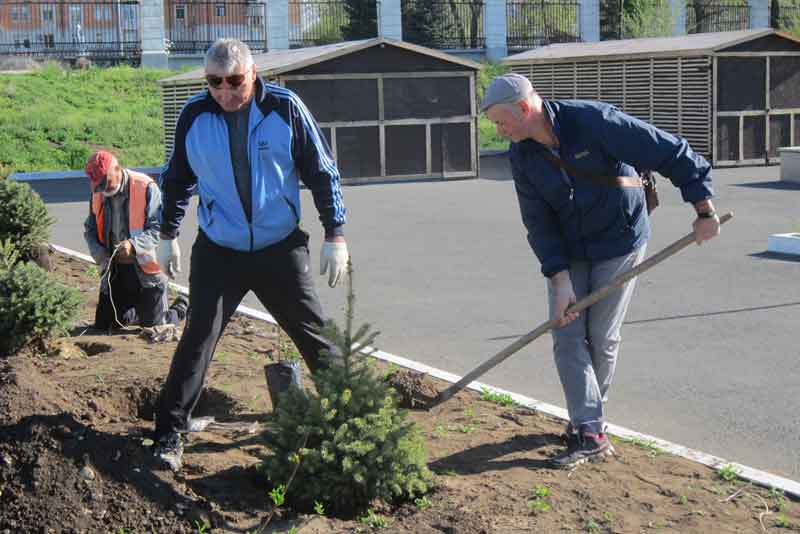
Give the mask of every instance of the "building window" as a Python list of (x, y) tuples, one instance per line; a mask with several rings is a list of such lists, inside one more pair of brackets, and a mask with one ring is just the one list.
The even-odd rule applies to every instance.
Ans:
[(223, 4), (216, 4), (215, 7), (215, 13), (217, 17), (224, 17), (225, 15), (225, 5)]
[(186, 7), (183, 5), (179, 5), (175, 6), (175, 19), (181, 21), (185, 20), (186, 16)]
[(110, 6), (95, 6), (95, 20), (99, 22), (111, 21), (111, 13)]
[(69, 10), (70, 24), (74, 27), (79, 24), (82, 24), (83, 18), (83, 13), (81, 5), (71, 5)]
[(28, 5), (17, 5), (11, 7), (11, 18), (12, 22), (17, 23), (31, 23), (31, 17), (30, 10)]
[(44, 46), (47, 48), (53, 48), (55, 47), (54, 42), (54, 35), (52, 34), (46, 34), (44, 35), (43, 36)]
[(138, 6), (130, 5), (121, 5), (122, 9), (121, 14), (122, 24), (123, 28), (128, 29), (134, 29), (134, 30), (138, 28), (138, 20), (136, 8)]
[(52, 23), (54, 20), (54, 6), (50, 5), (42, 5), (41, 8), (41, 15), (43, 23)]
[(255, 27), (263, 26), (263, 19), (262, 12), (263, 4), (248, 4), (247, 9), (248, 25)]

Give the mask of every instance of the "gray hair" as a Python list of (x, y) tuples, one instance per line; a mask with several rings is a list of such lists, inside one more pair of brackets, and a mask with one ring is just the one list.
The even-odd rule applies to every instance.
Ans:
[(222, 68), (224, 73), (232, 73), (238, 65), (246, 69), (253, 65), (253, 58), (249, 46), (245, 43), (237, 39), (231, 38), (222, 38), (215, 41), (206, 52), (204, 65), (207, 70), (210, 65)]

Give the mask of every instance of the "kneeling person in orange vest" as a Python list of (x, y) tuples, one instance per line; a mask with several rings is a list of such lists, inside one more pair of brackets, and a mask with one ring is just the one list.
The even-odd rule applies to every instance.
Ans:
[[(158, 261), (160, 242), (160, 233), (161, 192), (156, 182), (146, 175), (121, 167), (116, 158), (108, 151), (98, 151), (88, 159), (85, 170), (90, 181), (91, 193), (89, 214), (84, 224), (84, 236), (92, 256), (97, 263), (101, 274), (100, 292), (95, 318), (95, 328), (103, 330), (134, 325), (150, 328), (166, 324), (178, 325), (186, 316), (189, 301), (180, 294), (171, 306), (167, 307), (167, 279)], [(179, 250), (175, 240), (171, 245), (169, 266), (165, 266), (171, 277), (179, 270)]]

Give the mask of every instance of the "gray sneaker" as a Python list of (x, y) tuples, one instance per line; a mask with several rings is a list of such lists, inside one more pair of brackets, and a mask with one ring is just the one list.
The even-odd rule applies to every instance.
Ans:
[(162, 437), (156, 441), (154, 448), (154, 455), (157, 457), (173, 471), (176, 472), (182, 467), (183, 441), (179, 433), (173, 432)]
[(569, 469), (588, 461), (593, 461), (602, 458), (608, 454), (609, 445), (609, 441), (607, 437), (604, 433), (594, 433), (586, 431), (582, 431), (577, 435), (576, 439), (569, 440), (566, 450), (551, 459), (549, 463), (552, 467), (564, 469)]

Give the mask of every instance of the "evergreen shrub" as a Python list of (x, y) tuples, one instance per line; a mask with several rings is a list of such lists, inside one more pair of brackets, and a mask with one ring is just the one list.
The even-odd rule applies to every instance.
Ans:
[(9, 241), (4, 241), (0, 247), (0, 326), (0, 355), (12, 354), (30, 342), (47, 338), (65, 333), (72, 324), (77, 315), (81, 302), (81, 297), (79, 291), (59, 283), (45, 271), (31, 262), (15, 262), (13, 247)]
[(39, 246), (49, 241), (49, 232), (54, 220), (49, 214), (44, 203), (37, 193), (31, 189), (27, 183), (8, 180), (0, 180), (0, 241), (11, 239), (23, 260), (33, 259)]
[(407, 419), (407, 411), (399, 409), (395, 392), (374, 370), (367, 357), (359, 354), (358, 347), (371, 346), (377, 334), (367, 323), (353, 332), (353, 310), (352, 271), (348, 267), (348, 296), (346, 310), (346, 326), (343, 332), (334, 322), (329, 321), (324, 331), (326, 336), (342, 355), (328, 358), (330, 365), (311, 375), (317, 392), (305, 392), (292, 388), (282, 394), (275, 413), (276, 422), (263, 436), (272, 450), (261, 466), (273, 487), (293, 481), (286, 493), (287, 502), (298, 510), (312, 509), (315, 503), (322, 503), (329, 512), (342, 515), (356, 514), (365, 510), (374, 498), (389, 502), (411, 499), (428, 491), (432, 476), (426, 465), (426, 457), (421, 433), (414, 423)]

